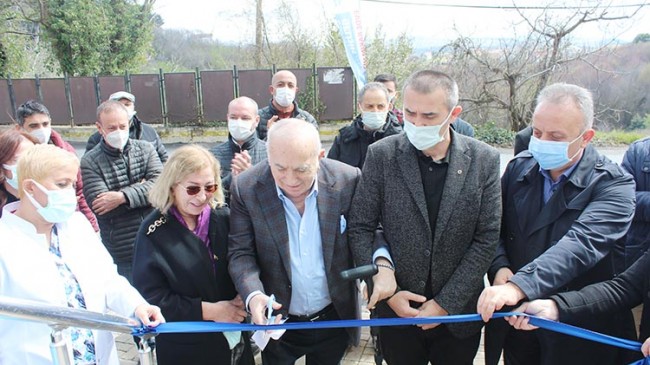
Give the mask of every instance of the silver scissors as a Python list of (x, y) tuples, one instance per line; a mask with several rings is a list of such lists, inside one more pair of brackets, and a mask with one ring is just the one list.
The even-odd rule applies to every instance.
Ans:
[(273, 324), (272, 323), (274, 318), (272, 316), (273, 308), (273, 304), (275, 300), (275, 297), (272, 293), (269, 298), (267, 304), (266, 310), (267, 320), (267, 325)]

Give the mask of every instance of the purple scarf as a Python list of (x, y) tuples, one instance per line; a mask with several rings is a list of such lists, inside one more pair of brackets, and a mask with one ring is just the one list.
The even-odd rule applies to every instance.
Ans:
[[(192, 232), (204, 243), (206, 247), (210, 250), (210, 243), (208, 235), (209, 233), (209, 225), (211, 212), (211, 208), (209, 204), (207, 204), (199, 215), (198, 217), (196, 226)], [(170, 209), (171, 214), (185, 227), (189, 229), (187, 224), (178, 210), (174, 205)]]

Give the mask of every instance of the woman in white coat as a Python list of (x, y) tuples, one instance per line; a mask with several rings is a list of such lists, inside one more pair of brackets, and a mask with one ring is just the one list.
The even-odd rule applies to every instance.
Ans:
[[(20, 201), (5, 206), (0, 221), (0, 296), (31, 300), (69, 308), (80, 308), (103, 313), (110, 310), (120, 315), (135, 317), (145, 325), (155, 326), (164, 321), (159, 308), (149, 305), (142, 297), (123, 277), (119, 276), (111, 258), (86, 218), (80, 213), (75, 211), (77, 204), (74, 186), (79, 166), (78, 158), (69, 152), (51, 145), (37, 145), (22, 155), (18, 161), (19, 193)], [(49, 346), (51, 330), (46, 324), (1, 318), (0, 323), (0, 364), (52, 364)], [(81, 328), (69, 328), (64, 332), (75, 364), (120, 364), (111, 332), (90, 330)]]

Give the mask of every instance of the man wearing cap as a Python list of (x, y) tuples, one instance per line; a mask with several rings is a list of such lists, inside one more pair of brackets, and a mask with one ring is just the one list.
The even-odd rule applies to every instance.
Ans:
[[(125, 91), (120, 91), (110, 95), (109, 100), (117, 101), (125, 106), (129, 114), (129, 138), (132, 139), (143, 140), (152, 143), (162, 163), (165, 163), (168, 157), (168, 154), (163, 144), (161, 139), (153, 127), (143, 122), (137, 117), (135, 109), (135, 96), (132, 94)], [(88, 138), (86, 149), (86, 153), (99, 144), (102, 138), (99, 132), (96, 132)]]

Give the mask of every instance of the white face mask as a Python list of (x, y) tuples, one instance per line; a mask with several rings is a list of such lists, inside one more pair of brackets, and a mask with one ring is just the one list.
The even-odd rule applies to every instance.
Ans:
[(448, 121), (454, 108), (452, 108), (445, 120), (440, 125), (430, 126), (416, 126), (404, 117), (404, 131), (412, 145), (417, 149), (423, 151), (433, 147), (445, 139), (440, 133), (442, 128)]
[(291, 105), (295, 99), (295, 89), (291, 89), (287, 87), (280, 88), (276, 88), (274, 98), (277, 104), (285, 108)]
[(11, 171), (12, 175), (12, 179), (8, 178), (5, 174), (5, 181), (14, 189), (18, 190), (18, 185), (17, 168), (17, 164), (11, 165), (3, 164), (4, 169)]
[(240, 119), (228, 119), (228, 129), (230, 134), (234, 140), (239, 141), (244, 141), (248, 139), (256, 131), (252, 127), (253, 124), (252, 121), (247, 121)]
[(362, 114), (362, 122), (368, 129), (373, 130), (377, 130), (381, 128), (385, 124), (388, 112), (367, 112), (363, 111)]
[(104, 137), (107, 144), (114, 148), (122, 151), (124, 147), (128, 141), (129, 137), (129, 130), (116, 130), (109, 133)]
[(127, 113), (129, 121), (131, 121), (131, 119), (135, 116), (137, 112), (135, 110), (127, 109)]
[(39, 141), (40, 144), (45, 144), (49, 142), (51, 134), (51, 127), (44, 127), (46, 128), (41, 128), (33, 130), (30, 134)]
[(58, 190), (48, 190), (36, 181), (33, 183), (43, 192), (47, 194), (48, 201), (46, 207), (41, 206), (35, 199), (34, 197), (25, 191), (25, 194), (32, 204), (37, 208), (37, 212), (41, 215), (44, 220), (50, 223), (61, 223), (67, 221), (70, 217), (76, 211), (77, 203), (76, 193), (74, 188), (69, 188)]

